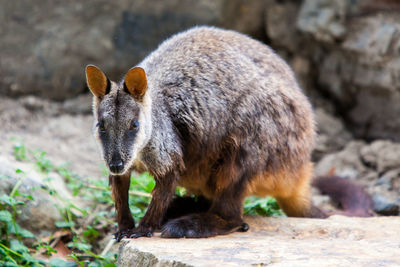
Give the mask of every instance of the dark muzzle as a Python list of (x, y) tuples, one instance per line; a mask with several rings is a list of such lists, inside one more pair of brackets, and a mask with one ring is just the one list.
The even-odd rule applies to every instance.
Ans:
[(124, 165), (122, 161), (120, 156), (118, 154), (114, 154), (110, 163), (109, 162), (109, 167), (111, 171), (111, 172), (116, 173), (121, 173), (123, 171), (124, 167)]

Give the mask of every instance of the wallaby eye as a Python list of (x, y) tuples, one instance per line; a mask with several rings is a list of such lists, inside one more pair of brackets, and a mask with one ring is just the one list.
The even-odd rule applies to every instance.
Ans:
[(136, 119), (132, 124), (130, 130), (136, 130), (134, 131), (138, 130), (139, 126), (139, 123)]
[(104, 133), (106, 131), (103, 123), (102, 122), (98, 122), (96, 125), (98, 128), (99, 132)]

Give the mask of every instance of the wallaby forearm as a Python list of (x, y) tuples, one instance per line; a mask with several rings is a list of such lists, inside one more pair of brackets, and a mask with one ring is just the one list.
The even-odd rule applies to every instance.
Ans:
[[(135, 224), (129, 208), (129, 196), (130, 176), (130, 172), (129, 174), (114, 176), (116, 175), (109, 175), (109, 182), (112, 189), (112, 193), (115, 204), (118, 225), (119, 231), (126, 231), (130, 229), (134, 228)], [(119, 240), (118, 232), (116, 238)]]

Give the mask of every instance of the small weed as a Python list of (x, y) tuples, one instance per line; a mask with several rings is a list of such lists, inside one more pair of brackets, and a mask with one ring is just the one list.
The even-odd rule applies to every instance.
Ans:
[[(22, 143), (18, 141), (13, 148), (14, 157), (18, 160), (32, 161), (43, 175), (47, 175), (51, 172), (56, 172), (63, 176), (74, 195), (91, 201), (92, 205), (86, 210), (80, 209), (70, 200), (62, 199), (54, 188), (47, 184), (41, 188), (54, 197), (58, 197), (64, 204), (59, 210), (64, 219), (55, 223), (57, 227), (72, 231), (72, 240), (66, 244), (72, 253), (68, 256), (76, 262), (53, 258), (48, 262), (34, 258), (34, 254), (42, 254), (50, 256), (57, 251), (48, 243), (40, 243), (32, 233), (18, 225), (17, 218), (22, 206), (29, 201), (33, 200), (32, 196), (20, 193), (18, 189), (25, 178), (24, 172), (20, 170), (15, 171), (22, 176), (9, 195), (0, 195), (0, 266), (100, 266), (115, 266), (116, 254), (112, 253), (105, 253), (101, 256), (93, 251), (100, 249), (98, 243), (110, 229), (110, 225), (114, 225), (113, 202), (106, 177), (98, 180), (83, 178), (73, 173), (65, 166), (55, 166), (47, 157), (46, 153), (42, 151), (33, 151), (26, 148)], [(26, 245), (28, 238), (37, 242), (33, 245)], [(44, 181), (50, 181), (51, 177), (46, 177)], [(99, 210), (99, 203), (103, 204)], [(34, 243), (30, 240), (29, 244)]]
[(264, 198), (259, 198), (254, 196), (250, 196), (252, 197), (248, 197), (245, 201), (244, 208), (244, 213), (247, 214), (255, 214), (263, 216), (284, 216), (284, 214), (277, 203), (275, 199), (270, 197)]
[(51, 256), (53, 253), (57, 253), (57, 251), (47, 242), (40, 242), (36, 244), (35, 245), (34, 247), (36, 251), (42, 251), (41, 253), (45, 255)]
[(176, 189), (176, 195), (180, 197), (182, 197), (186, 195), (187, 193), (186, 189), (182, 187), (179, 187), (179, 185)]
[(36, 161), (36, 165), (39, 171), (47, 174), (54, 169), (54, 166), (46, 156), (46, 152), (41, 151), (37, 151), (33, 153), (33, 155)]
[(20, 142), (13, 144), (13, 154), (16, 159), (22, 161), (27, 159), (27, 151), (25, 145), (22, 143), (18, 143)]
[(25, 178), (25, 175), (22, 171), (18, 170), (16, 172), (22, 176), (15, 185), (10, 194), (4, 194), (0, 196), (0, 231), (1, 235), (0, 242), (0, 263), (9, 266), (17, 266), (21, 265), (30, 266), (32, 265), (37, 266), (43, 266), (45, 262), (37, 259), (32, 256), (28, 247), (22, 241), (26, 239), (34, 239), (35, 237), (31, 232), (19, 226), (16, 220), (17, 215), (20, 211), (20, 207), (25, 205), (27, 201), (33, 200), (32, 196), (20, 193), (18, 189)]

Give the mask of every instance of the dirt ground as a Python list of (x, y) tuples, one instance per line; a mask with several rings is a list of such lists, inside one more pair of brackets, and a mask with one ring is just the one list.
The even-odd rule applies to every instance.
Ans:
[[(54, 164), (61, 164), (70, 163), (70, 169), (83, 177), (95, 177), (100, 175), (102, 162), (99, 150), (92, 135), (91, 129), (93, 124), (92, 116), (90, 112), (91, 106), (91, 98), (83, 97), (87, 101), (78, 100), (70, 107), (64, 104), (59, 104), (38, 99), (38, 98), (29, 97), (16, 100), (4, 98), (0, 100), (0, 154), (6, 156), (13, 157), (13, 145), (19, 142), (23, 143), (28, 149), (44, 151)], [(84, 108), (83, 112), (75, 113), (80, 108)]]

